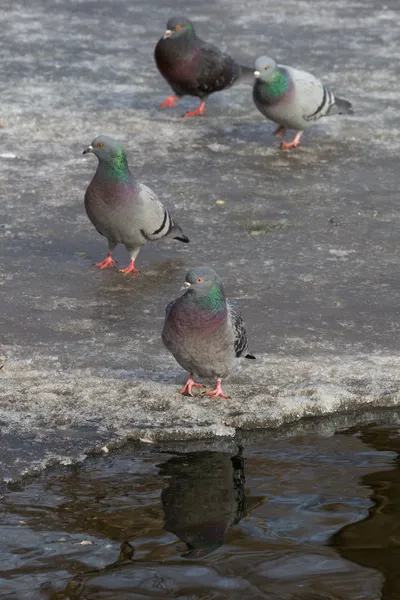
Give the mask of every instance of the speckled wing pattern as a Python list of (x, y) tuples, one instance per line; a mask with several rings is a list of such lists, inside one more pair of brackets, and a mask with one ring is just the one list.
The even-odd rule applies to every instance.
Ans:
[(237, 358), (243, 356), (246, 358), (256, 359), (252, 354), (248, 353), (248, 341), (246, 332), (243, 320), (240, 311), (234, 307), (230, 304), (228, 304), (229, 316), (232, 326), (234, 333), (234, 344), (235, 354)]
[(212, 93), (230, 87), (239, 78), (241, 71), (240, 65), (228, 55), (221, 52), (219, 48), (202, 40), (199, 39), (199, 54), (197, 78), (198, 89), (202, 94), (207, 95)]

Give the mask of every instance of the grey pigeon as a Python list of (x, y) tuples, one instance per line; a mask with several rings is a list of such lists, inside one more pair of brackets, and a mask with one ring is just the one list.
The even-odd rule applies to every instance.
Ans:
[(161, 104), (161, 108), (176, 106), (176, 100), (185, 95), (190, 95), (199, 97), (201, 101), (197, 109), (187, 112), (184, 116), (202, 115), (205, 111), (205, 103), (208, 96), (213, 93), (230, 87), (243, 75), (252, 73), (252, 69), (241, 65), (227, 54), (221, 52), (219, 48), (197, 37), (193, 23), (187, 18), (183, 16), (176, 16), (169, 19), (165, 34), (158, 42), (155, 49), (155, 60), (160, 73), (167, 81), (174, 91), (174, 95), (170, 96)]
[(286, 148), (293, 148), (299, 145), (304, 130), (312, 125), (322, 117), (338, 114), (353, 114), (352, 105), (348, 101), (337, 97), (319, 80), (309, 73), (284, 65), (279, 65), (271, 58), (267, 56), (261, 56), (255, 61), (255, 80), (253, 90), (253, 98), (256, 106), (265, 117), (279, 124), (274, 134), (283, 137), (287, 128), (296, 130), (296, 135), (292, 142), (282, 142), (281, 147)]
[(104, 261), (95, 264), (100, 268), (113, 267), (115, 262), (112, 257), (112, 253), (116, 245), (120, 243), (124, 244), (130, 256), (130, 263), (128, 267), (120, 271), (124, 273), (140, 273), (135, 267), (135, 260), (140, 250), (147, 242), (154, 241), (166, 236), (170, 236), (186, 244), (189, 240), (178, 225), (174, 222), (168, 211), (160, 201), (152, 190), (135, 179), (128, 166), (126, 154), (121, 144), (112, 138), (102, 135), (95, 138), (83, 154), (92, 153), (96, 155), (99, 161), (97, 170), (85, 194), (85, 206), (88, 217), (99, 233), (107, 238), (109, 251)]
[(164, 344), (180, 365), (190, 373), (187, 382), (179, 393), (192, 395), (192, 387), (205, 387), (193, 381), (193, 374), (203, 378), (217, 378), (216, 389), (203, 393), (213, 397), (229, 398), (222, 393), (221, 382), (222, 378), (226, 378), (236, 367), (241, 357), (255, 359), (248, 351), (248, 341), (241, 314), (229, 304), (225, 297), (223, 286), (220, 278), (215, 271), (207, 267), (198, 267), (189, 271), (186, 275), (184, 286), (185, 293), (167, 306), (162, 338)]

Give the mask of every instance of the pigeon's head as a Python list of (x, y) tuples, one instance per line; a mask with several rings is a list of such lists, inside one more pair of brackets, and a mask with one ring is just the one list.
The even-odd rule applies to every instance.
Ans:
[(176, 39), (182, 36), (189, 34), (194, 34), (194, 27), (191, 21), (187, 18), (183, 16), (174, 16), (168, 20), (167, 24), (167, 28), (163, 37), (165, 39), (171, 38), (172, 39)]
[(276, 63), (274, 59), (270, 57), (266, 56), (262, 56), (256, 59), (255, 65), (255, 69), (254, 74), (255, 78), (260, 79), (263, 81), (267, 81), (272, 75), (276, 67)]
[(124, 149), (120, 143), (114, 139), (108, 136), (104, 135), (100, 135), (95, 138), (88, 147), (83, 152), (83, 154), (92, 153), (98, 157), (99, 161), (103, 161), (108, 162), (113, 161), (116, 155), (125, 155)]
[(215, 287), (216, 283), (220, 287), (222, 287), (222, 283), (218, 274), (212, 269), (208, 267), (197, 267), (190, 270), (186, 275), (184, 284), (181, 289), (201, 295), (208, 295), (211, 289)]

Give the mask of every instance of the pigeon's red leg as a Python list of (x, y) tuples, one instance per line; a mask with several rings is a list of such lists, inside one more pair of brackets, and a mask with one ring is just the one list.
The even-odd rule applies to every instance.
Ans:
[(201, 384), (194, 382), (193, 377), (193, 373), (190, 373), (189, 377), (184, 387), (180, 390), (180, 394), (192, 396), (192, 388), (195, 387), (206, 387), (202, 384)]
[(201, 102), (197, 109), (190, 111), (186, 112), (183, 116), (186, 117), (203, 115), (206, 110), (204, 101), (201, 101)]
[(296, 134), (296, 135), (292, 142), (282, 142), (281, 144), (281, 148), (286, 149), (294, 148), (298, 146), (300, 143), (300, 139), (303, 133), (303, 131), (298, 131)]
[(160, 105), (160, 108), (170, 108), (177, 107), (176, 99), (177, 101), (179, 98), (179, 96), (173, 95), (164, 100)]
[(219, 398), (229, 399), (230, 397), (222, 393), (221, 379), (218, 379), (217, 382), (215, 389), (210, 391), (202, 392), (206, 395), (214, 398), (221, 397)]
[(134, 265), (135, 259), (131, 259), (129, 265), (129, 266), (124, 269), (119, 270), (119, 272), (124, 274), (135, 273), (140, 274), (140, 271), (136, 269)]
[(109, 252), (104, 260), (100, 262), (95, 264), (94, 266), (104, 269), (108, 267), (113, 268), (116, 263), (116, 262), (112, 257), (110, 252)]
[(273, 136), (274, 135), (277, 136), (279, 138), (283, 138), (283, 137), (285, 133), (285, 127), (281, 125), (279, 125), (274, 132)]
[(125, 246), (128, 252), (130, 257), (130, 261), (129, 266), (124, 269), (119, 270), (119, 272), (124, 274), (135, 273), (139, 274), (141, 272), (135, 268), (134, 264), (138, 254), (139, 254), (140, 248), (133, 247), (125, 244)]

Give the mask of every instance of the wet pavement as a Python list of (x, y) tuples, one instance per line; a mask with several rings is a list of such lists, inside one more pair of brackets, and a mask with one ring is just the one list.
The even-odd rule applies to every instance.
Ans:
[[(233, 436), (237, 428), (277, 427), (312, 415), (398, 404), (400, 387), (398, 347), (399, 237), (399, 44), (399, 3), (362, 0), (356, 3), (295, 0), (266, 5), (255, 0), (246, 3), (175, 1), (173, 9), (191, 15), (200, 34), (251, 66), (256, 56), (267, 51), (280, 61), (310, 70), (355, 105), (355, 117), (329, 119), (305, 133), (301, 147), (293, 152), (280, 152), (272, 135), (273, 128), (252, 105), (249, 82), (211, 97), (205, 117), (185, 120), (180, 116), (196, 102), (185, 98), (178, 110), (160, 111), (158, 107), (169, 91), (155, 67), (151, 53), (172, 11), (169, 2), (22, 0), (1, 4), (0, 17), (4, 25), (1, 87), (1, 129), (0, 280), (1, 331), (0, 410), (1, 440), (0, 477), (8, 479), (53, 463), (81, 459), (89, 449), (128, 438), (160, 440)], [(186, 271), (197, 263), (210, 265), (222, 275), (230, 298), (237, 299), (245, 316), (252, 350), (258, 358), (225, 384), (232, 401), (212, 403), (201, 397), (183, 399), (176, 394), (186, 375), (162, 347), (160, 335), (166, 303), (176, 296)], [(124, 142), (133, 171), (160, 195), (190, 237), (188, 248), (173, 242), (145, 247), (138, 260), (142, 276), (126, 278), (115, 272), (100, 272), (91, 265), (105, 255), (105, 241), (96, 233), (84, 213), (83, 194), (95, 170), (95, 159), (80, 154), (98, 133), (110, 134)], [(128, 263), (124, 248), (115, 253), (120, 265)]]

